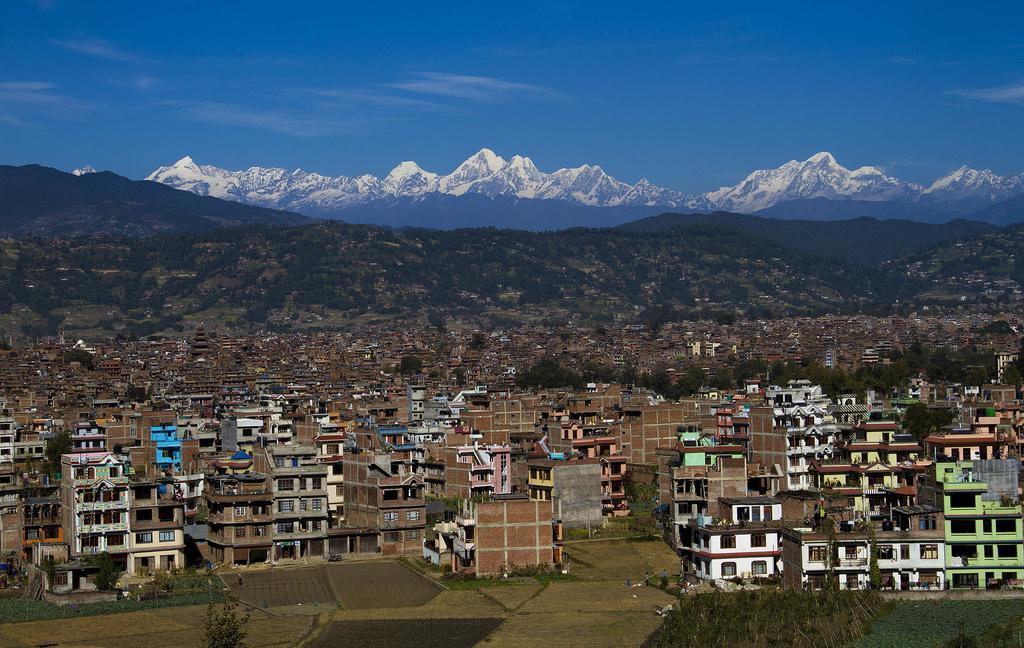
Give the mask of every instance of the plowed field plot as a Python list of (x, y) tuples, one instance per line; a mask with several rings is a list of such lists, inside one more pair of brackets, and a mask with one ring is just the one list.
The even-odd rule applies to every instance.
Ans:
[(430, 601), (441, 591), (440, 587), (422, 576), (397, 563), (374, 563), (331, 565), (327, 566), (330, 583), (344, 608), (353, 609), (407, 607), (420, 606)]
[(389, 648), (407, 646), (415, 646), (419, 648), (468, 648), (481, 642), (501, 623), (501, 619), (484, 618), (480, 619), (420, 619), (349, 621), (337, 621), (330, 624), (310, 648)]
[(240, 583), (237, 574), (226, 574), (223, 578), (234, 594), (243, 602), (262, 608), (277, 609), (295, 606), (339, 606), (350, 609), (412, 607), (429, 602), (440, 591), (440, 587), (397, 563), (375, 562), (358, 564), (333, 564), (311, 567), (274, 569), (243, 574)]

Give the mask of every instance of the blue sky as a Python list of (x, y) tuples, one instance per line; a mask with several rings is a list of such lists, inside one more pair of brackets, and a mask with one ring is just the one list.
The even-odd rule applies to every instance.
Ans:
[(716, 3), (651, 3), (445, 3), (117, 2), (4, 0), (0, 13), (0, 163), (40, 163), (67, 169), (87, 163), (137, 178), (188, 153), (198, 161), (236, 169), (253, 165), (297, 167), (329, 174), (385, 173), (397, 162), (411, 158), (430, 170), (445, 172), (484, 145), (505, 156), (528, 154), (543, 171), (595, 161), (623, 181), (644, 178), (675, 189), (698, 191), (734, 183), (747, 172), (829, 149), (845, 167), (873, 164), (908, 180), (927, 181), (964, 163), (1001, 172), (1024, 171), (1024, 3)]

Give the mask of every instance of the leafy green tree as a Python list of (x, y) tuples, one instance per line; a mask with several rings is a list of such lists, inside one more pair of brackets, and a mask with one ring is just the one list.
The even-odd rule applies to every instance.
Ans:
[(487, 343), (487, 336), (480, 332), (475, 332), (472, 336), (470, 341), (468, 345), (470, 349), (475, 350), (481, 350), (485, 348)]
[(1018, 368), (1014, 365), (1009, 365), (1004, 368), (1003, 375), (1003, 384), (1012, 385), (1019, 389), (1024, 382), (1024, 376)]
[(61, 456), (71, 452), (73, 448), (73, 443), (71, 435), (69, 431), (65, 429), (60, 429), (56, 435), (47, 440), (45, 450), (45, 454), (48, 464), (48, 472), (52, 475), (56, 475), (60, 470), (61, 460)]
[(92, 557), (89, 562), (99, 568), (94, 579), (94, 583), (99, 590), (106, 591), (114, 590), (120, 577), (123, 572), (114, 562), (110, 554), (106, 552), (102, 552)]
[(420, 373), (423, 367), (423, 363), (421, 359), (415, 356), (407, 355), (401, 358), (399, 368), (399, 372), (403, 375), (412, 375)]
[(953, 421), (953, 410), (941, 408), (931, 408), (922, 403), (913, 403), (907, 407), (901, 421), (903, 430), (913, 435), (915, 439), (920, 440)]
[(245, 648), (247, 634), (244, 628), (250, 618), (250, 613), (241, 613), (239, 603), (234, 599), (229, 597), (222, 605), (218, 606), (211, 603), (208, 607), (203, 619), (204, 635), (204, 648)]
[(882, 588), (882, 576), (879, 564), (878, 550), (876, 529), (874, 525), (870, 525), (870, 542), (869, 546), (870, 556), (870, 584), (872, 589), (877, 590)]
[(66, 352), (62, 355), (62, 360), (66, 363), (78, 362), (87, 369), (92, 370), (94, 367), (94, 356), (90, 353), (81, 349), (74, 349)]

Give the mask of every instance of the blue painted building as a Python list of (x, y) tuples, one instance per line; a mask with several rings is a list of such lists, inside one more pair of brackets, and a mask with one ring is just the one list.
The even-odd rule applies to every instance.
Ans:
[(155, 446), (155, 458), (157, 466), (163, 470), (170, 470), (176, 472), (180, 472), (182, 468), (182, 442), (178, 435), (178, 427), (172, 423), (166, 423), (161, 425), (150, 426), (150, 440)]

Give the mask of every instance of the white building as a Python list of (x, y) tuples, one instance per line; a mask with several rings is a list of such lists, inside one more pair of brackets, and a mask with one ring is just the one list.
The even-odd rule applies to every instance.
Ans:
[(684, 559), (701, 579), (765, 578), (777, 575), (781, 569), (780, 533), (782, 512), (780, 504), (772, 497), (757, 496), (753, 497), (723, 498), (719, 500), (721, 509), (730, 511), (728, 519), (717, 519), (702, 515), (690, 520), (691, 534), (691, 545), (688, 549), (688, 557)]
[(767, 403), (773, 408), (774, 428), (785, 430), (786, 440), (787, 485), (790, 490), (806, 490), (813, 487), (813, 480), (809, 473), (809, 467), (814, 460), (827, 461), (833, 456), (840, 432), (831, 413), (832, 402), (823, 392), (820, 386), (814, 385), (806, 380), (789, 381), (787, 387), (769, 386), (766, 392)]

